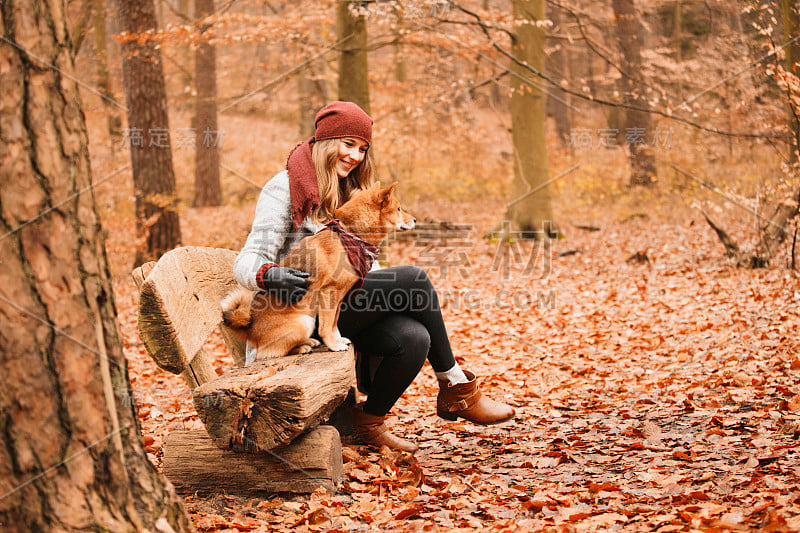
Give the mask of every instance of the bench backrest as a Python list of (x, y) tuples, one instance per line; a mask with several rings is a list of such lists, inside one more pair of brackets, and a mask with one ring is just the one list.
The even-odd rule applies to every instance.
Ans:
[(140, 291), (138, 327), (144, 344), (148, 352), (159, 367), (173, 373), (182, 374), (191, 388), (195, 387), (217, 377), (203, 346), (214, 330), (219, 328), (226, 344), (237, 365), (244, 365), (244, 343), (223, 325), (220, 304), (225, 295), (239, 286), (233, 278), (233, 262), (237, 254), (232, 250), (202, 247), (180, 247), (166, 253), (156, 262), (150, 262), (134, 270), (132, 275)]

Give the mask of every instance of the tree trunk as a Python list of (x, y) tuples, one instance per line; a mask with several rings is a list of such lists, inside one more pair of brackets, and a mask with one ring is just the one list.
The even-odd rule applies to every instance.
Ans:
[(298, 101), (299, 117), (298, 124), (301, 138), (307, 138), (314, 135), (315, 127), (314, 120), (316, 112), (331, 100), (330, 89), (327, 79), (328, 64), (324, 61), (319, 64), (310, 64), (298, 73)]
[[(786, 0), (780, 0), (781, 13), (784, 41), (786, 43), (800, 34), (800, 14), (798, 10), (797, 2)], [(794, 163), (798, 162), (798, 150), (800, 146), (800, 118), (798, 114), (800, 110), (790, 102), (787, 103), (791, 136), (788, 141), (790, 153), (790, 162)], [(800, 42), (796, 41), (785, 48), (785, 70), (795, 76), (800, 76), (800, 69), (794, 65), (800, 62)]]
[[(3, 0), (0, 24), (4, 42), (0, 43), (0, 133), (0, 217), (2, 269), (0, 273), (0, 315), (4, 324), (0, 342), (0, 371), (4, 379), (0, 394), (0, 523), (5, 531), (188, 531), (192, 529), (179, 498), (146, 458), (115, 316), (114, 299), (104, 243), (91, 185), (87, 135), (68, 42), (63, 2), (38, 2), (35, 10), (25, 1)], [(34, 58), (45, 57), (55, 68)], [(34, 50), (35, 56), (20, 50)]]
[[(124, 43), (122, 47), (124, 85), (128, 110), (128, 133), (131, 155), (136, 203), (137, 237), (137, 252), (134, 266), (153, 260), (180, 243), (181, 238), (177, 205), (176, 186), (171, 153), (166, 94), (160, 51), (152, 42), (145, 41), (140, 43), (135, 39)], [(121, 30), (136, 34), (155, 29), (156, 25), (153, 0), (144, 0), (133, 2), (119, 0), (118, 5), (118, 14)]]
[[(222, 196), (220, 180), (219, 134), (217, 120), (215, 50), (208, 42), (202, 41), (197, 45), (195, 57), (196, 103), (196, 143), (194, 207), (222, 205)], [(214, 11), (214, 0), (195, 0), (195, 17), (198, 22)], [(205, 31), (205, 25), (200, 30)]]
[[(180, 56), (181, 65), (185, 65), (187, 68), (181, 68), (181, 77), (182, 83), (181, 92), (182, 96), (180, 99), (182, 103), (186, 97), (187, 101), (194, 85), (194, 81), (191, 70), (187, 67), (192, 63), (192, 51), (190, 46), (180, 46)], [(182, 20), (181, 23), (188, 23), (191, 19), (191, 8), (189, 0), (179, 0), (178, 5), (178, 12)]]
[[(676, 62), (681, 63), (683, 60), (682, 45), (682, 17), (681, 0), (675, 0), (675, 3), (673, 11), (673, 34), (672, 39), (675, 52), (675, 58)], [(678, 80), (676, 90), (676, 94), (680, 100), (683, 100), (683, 88), (682, 83)]]
[[(520, 231), (523, 238), (546, 238), (555, 236), (556, 231), (553, 220), (549, 187), (548, 162), (546, 146), (545, 111), (545, 95), (540, 89), (524, 81), (529, 78), (529, 71), (512, 62), (510, 69), (518, 75), (511, 75), (511, 90), (512, 137), (514, 149), (514, 165), (513, 198), (507, 209), (506, 219), (511, 221), (511, 230)], [(514, 0), (513, 5), (514, 21), (527, 20), (533, 23), (515, 23), (516, 30), (512, 45), (512, 52), (514, 56), (541, 71), (544, 65), (544, 29), (535, 23), (545, 18), (545, 0)]]
[(367, 34), (366, 21), (363, 14), (358, 14), (362, 2), (353, 2), (349, 0), (339, 0), (337, 18), (338, 34), (339, 40), (343, 40), (339, 63), (338, 96), (339, 100), (353, 102), (357, 104), (369, 114), (370, 110), (370, 102), (368, 76), (367, 47)]
[(309, 67), (298, 73), (297, 79), (298, 93), (298, 121), (301, 139), (306, 139), (313, 136), (315, 131), (314, 119), (316, 110), (319, 108), (314, 105), (315, 98), (313, 97), (315, 92), (314, 82), (311, 78), (311, 73)]
[(681, 0), (675, 0), (673, 11), (673, 33), (672, 38), (676, 61), (681, 62), (683, 58), (682, 49), (682, 19)]
[[(399, 41), (393, 45), (393, 59), (395, 75), (395, 82), (404, 83), (408, 81), (408, 71), (404, 47)], [(406, 27), (404, 15), (402, 9), (398, 9), (395, 11), (397, 30), (396, 39), (401, 40), (402, 38), (402, 33)]]
[[(547, 100), (549, 114), (553, 117), (556, 127), (556, 134), (563, 147), (569, 145), (571, 124), (569, 110), (569, 95), (554, 88), (550, 88), (550, 95)], [(548, 69), (554, 78), (560, 80), (569, 78), (567, 71), (569, 64), (564, 46), (560, 40), (553, 39), (551, 45), (553, 51), (550, 55), (548, 63), (550, 68)], [(558, 33), (560, 29), (560, 11), (558, 7), (550, 6), (548, 16), (553, 24), (553, 32)]]
[(584, 83), (589, 90), (589, 94), (595, 95), (597, 87), (594, 76), (594, 63), (595, 53), (587, 43), (582, 51), (584, 51), (585, 75), (585, 79)]
[(96, 54), (96, 66), (99, 91), (103, 97), (103, 102), (107, 116), (107, 128), (112, 147), (116, 145), (116, 140), (120, 138), (122, 131), (122, 123), (120, 115), (120, 109), (113, 91), (112, 81), (108, 63), (108, 52), (106, 26), (106, 8), (104, 0), (91, 0), (93, 4), (93, 24)]
[[(623, 97), (626, 104), (642, 107), (648, 106), (643, 87), (638, 87), (636, 80), (631, 77), (642, 73), (641, 45), (640, 34), (642, 29), (640, 19), (633, 0), (612, 0), (616, 23), (616, 31), (620, 48), (623, 56), (622, 68), (625, 73), (622, 82), (624, 90)], [(652, 120), (649, 113), (626, 108), (625, 126), (631, 169), (630, 186), (654, 186), (657, 180), (655, 158), (652, 147), (647, 144), (647, 136), (652, 134)]]

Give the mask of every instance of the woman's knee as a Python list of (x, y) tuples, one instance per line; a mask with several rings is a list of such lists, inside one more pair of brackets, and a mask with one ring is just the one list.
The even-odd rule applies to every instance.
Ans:
[(415, 266), (398, 267), (398, 274), (396, 286), (393, 290), (391, 296), (395, 296), (395, 300), (403, 300), (405, 303), (405, 310), (413, 312), (425, 311), (434, 308), (438, 308), (438, 295), (432, 283), (425, 270)]
[(396, 321), (393, 325), (391, 336), (394, 342), (392, 344), (394, 348), (391, 353), (384, 354), (390, 357), (400, 357), (417, 362), (421, 368), (427, 357), (431, 343), (430, 335), (424, 325), (414, 319), (404, 318)]
[(432, 288), (432, 282), (424, 269), (414, 265), (404, 265), (393, 268), (396, 270), (397, 280), (400, 284), (413, 287)]
[(411, 321), (408, 325), (403, 335), (404, 341), (408, 346), (407, 350), (412, 358), (417, 361), (420, 368), (427, 358), (431, 344), (430, 334), (422, 323), (415, 321)]

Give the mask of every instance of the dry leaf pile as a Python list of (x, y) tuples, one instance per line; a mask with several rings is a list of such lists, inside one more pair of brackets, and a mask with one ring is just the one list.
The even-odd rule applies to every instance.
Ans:
[[(724, 262), (720, 246), (705, 225), (672, 221), (667, 217), (580, 220), (580, 213), (562, 218), (569, 223), (601, 226), (600, 233), (564, 225), (569, 238), (545, 245), (483, 238), (483, 224), (493, 216), (485, 207), (473, 206), (483, 216), (474, 230), (448, 242), (397, 242), (388, 247), (390, 263), (423, 265), (437, 284), (457, 360), (481, 377), (485, 393), (516, 406), (517, 418), (500, 426), (482, 427), (463, 422), (447, 422), (435, 416), (436, 382), (428, 364), (392, 412), (391, 427), (421, 445), (415, 457), (361, 447), (345, 447), (345, 480), (338, 493), (246, 499), (231, 495), (186, 500), (196, 527), (204, 531), (540, 531), (800, 531), (800, 396), (799, 281), (783, 267), (758, 270), (732, 269)], [(118, 307), (145, 441), (154, 463), (159, 464), (164, 437), (171, 428), (201, 428), (182, 378), (157, 370), (144, 351), (136, 331), (134, 290), (126, 278), (117, 280)], [(221, 369), (232, 364), (219, 337), (206, 346)], [(202, 226), (193, 226), (186, 241), (202, 245)]]

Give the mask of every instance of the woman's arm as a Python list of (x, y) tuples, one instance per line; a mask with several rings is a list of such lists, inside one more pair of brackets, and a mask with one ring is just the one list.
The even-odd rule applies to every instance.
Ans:
[(257, 275), (260, 268), (267, 263), (278, 263), (281, 259), (280, 254), (284, 249), (287, 240), (292, 240), (291, 202), (289, 188), (288, 173), (284, 171), (275, 176), (266, 184), (262, 190), (257, 204), (252, 228), (244, 246), (234, 262), (234, 276), (239, 284), (251, 290), (259, 290)]

